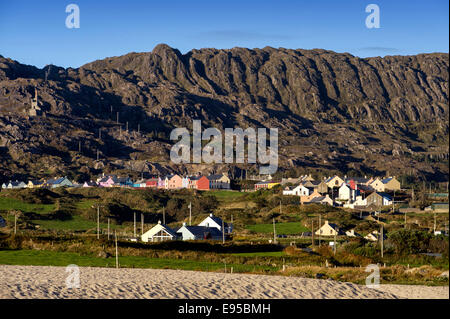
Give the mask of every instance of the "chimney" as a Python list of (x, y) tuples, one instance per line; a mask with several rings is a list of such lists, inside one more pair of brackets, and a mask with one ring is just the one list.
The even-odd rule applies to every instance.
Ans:
[(186, 226), (188, 224), (185, 222), (183, 222), (183, 226)]
[(158, 220), (158, 224), (161, 224), (161, 220)]
[(212, 217), (213, 217), (213, 214), (211, 212), (209, 216)]

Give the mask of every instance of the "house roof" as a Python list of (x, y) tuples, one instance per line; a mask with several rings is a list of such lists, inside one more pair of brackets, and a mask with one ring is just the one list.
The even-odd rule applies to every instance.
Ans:
[(348, 182), (352, 180), (359, 184), (359, 183), (364, 184), (368, 182), (369, 180), (368, 178), (358, 177), (350, 177), (345, 180)]
[[(222, 232), (218, 230), (218, 229), (214, 227), (198, 226), (182, 226), (185, 228), (193, 235), (196, 237), (203, 237), (206, 235), (204, 234), (209, 234), (213, 237), (218, 237), (222, 236)], [(179, 230), (178, 228), (177, 233)]]
[(327, 197), (323, 196), (318, 196), (320, 197), (316, 197), (310, 200), (310, 202), (321, 202)]
[(223, 175), (218, 174), (215, 174), (207, 176), (208, 180), (217, 180), (221, 178), (222, 178)]
[(63, 182), (66, 178), (64, 177), (60, 177), (62, 178), (50, 179), (46, 182), (48, 183), (46, 184), (59, 184)]
[(389, 182), (394, 178), (390, 177), (388, 178), (386, 178), (380, 181), (384, 184), (387, 184)]
[[(221, 218), (216, 216), (212, 214), (211, 214), (206, 218), (204, 219), (207, 219), (209, 217), (211, 219), (218, 225), (221, 227), (222, 225), (222, 220)], [(228, 227), (228, 223), (224, 222), (224, 227)]]
[(31, 180), (28, 182), (30, 182), (34, 185), (39, 185), (43, 184), (43, 181), (41, 180)]
[(148, 235), (150, 237), (154, 236), (156, 234), (160, 231), (163, 230), (167, 232), (169, 234), (174, 237), (178, 237), (178, 235), (175, 230), (166, 225), (161, 223), (162, 222), (157, 222), (159, 223), (150, 229), (150, 230), (145, 233), (144, 234), (144, 235)]

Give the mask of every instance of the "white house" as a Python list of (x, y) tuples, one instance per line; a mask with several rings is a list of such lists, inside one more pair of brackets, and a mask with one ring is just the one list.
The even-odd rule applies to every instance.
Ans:
[(324, 225), (323, 225), (314, 233), (317, 235), (329, 236), (340, 235), (341, 233), (341, 232), (339, 228), (336, 224), (332, 223), (330, 223), (326, 220)]
[(345, 232), (345, 235), (348, 237), (363, 237), (358, 233), (356, 233), (354, 229), (352, 229), (350, 230)]
[(225, 234), (231, 234), (233, 229), (233, 225), (229, 223), (223, 222), (222, 219), (212, 214), (209, 215), (209, 216), (205, 218), (202, 222), (197, 225), (200, 226), (217, 228), (221, 233), (222, 231), (222, 223), (224, 224), (225, 232)]
[(141, 240), (144, 242), (158, 242), (170, 240), (176, 240), (178, 236), (176, 232), (172, 229), (166, 225), (161, 223), (161, 221), (158, 221), (158, 224), (145, 233), (141, 236)]
[(223, 235), (221, 231), (214, 227), (198, 226), (187, 226), (186, 223), (183, 223), (183, 226), (177, 230), (177, 235), (183, 239), (181, 240), (208, 240), (206, 239), (215, 240), (223, 240)]
[(343, 183), (339, 188), (338, 199), (341, 200), (350, 200), (352, 196), (352, 191), (350, 187), (345, 183)]

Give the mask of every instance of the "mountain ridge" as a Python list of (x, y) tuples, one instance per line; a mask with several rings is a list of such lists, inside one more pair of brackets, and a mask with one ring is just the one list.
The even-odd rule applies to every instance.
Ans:
[[(125, 164), (139, 161), (165, 163), (169, 146), (167, 135), (171, 128), (178, 126), (190, 127), (193, 119), (201, 119), (205, 126), (230, 127), (278, 127), (280, 132), (280, 160), (282, 169), (309, 168), (313, 170), (361, 171), (368, 173), (386, 173), (385, 162), (392, 163), (391, 171), (403, 174), (408, 171), (441, 179), (448, 178), (448, 169), (435, 160), (421, 162), (418, 158), (433, 155), (448, 162), (448, 54), (443, 53), (365, 58), (359, 58), (347, 53), (335, 53), (329, 50), (277, 49), (266, 47), (262, 49), (233, 48), (229, 49), (195, 49), (184, 54), (164, 44), (159, 44), (150, 52), (128, 54), (94, 61), (75, 69), (47, 66), (41, 69), (0, 57), (0, 147), (4, 148), (2, 153), (12, 163), (35, 157), (45, 148), (35, 134), (49, 141), (62, 134), (68, 134), (67, 141), (55, 146), (56, 160), (50, 172), (63, 172), (82, 169), (88, 176), (107, 166), (111, 169), (127, 169)], [(46, 117), (32, 118), (26, 115), (35, 86)], [(80, 121), (78, 127), (36, 133), (51, 122), (59, 124), (70, 123), (70, 119)], [(76, 134), (77, 129), (83, 131), (89, 153), (76, 155), (78, 149), (73, 144), (82, 138)], [(26, 155), (30, 136), (37, 138), (34, 155)], [(15, 137), (8, 125), (16, 126), (29, 136)], [(212, 170), (238, 170), (244, 167), (213, 166)], [(167, 162), (166, 169), (190, 170), (198, 168), (176, 167)], [(16, 174), (10, 167), (0, 171), (7, 177)], [(104, 131), (104, 140), (95, 139), (101, 126)], [(118, 152), (107, 150), (107, 143), (118, 146)], [(97, 163), (94, 148), (100, 149), (101, 159)], [(30, 170), (23, 166), (20, 174), (30, 174)], [(117, 111), (122, 128), (117, 130)], [(22, 120), (10, 119), (11, 114), (18, 115)], [(153, 154), (159, 152), (162, 156), (156, 160)], [(131, 132), (124, 132), (127, 121)], [(155, 153), (148, 145), (157, 148)], [(119, 164), (112, 166), (112, 159)], [(11, 152), (12, 145), (18, 150)], [(382, 156), (391, 158), (387, 162)]]

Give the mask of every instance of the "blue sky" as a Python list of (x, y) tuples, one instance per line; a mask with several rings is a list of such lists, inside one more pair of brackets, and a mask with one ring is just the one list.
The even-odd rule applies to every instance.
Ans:
[[(53, 1), (0, 0), (0, 55), (25, 63), (41, 67), (51, 64), (67, 67), (78, 67), (86, 63), (107, 57), (122, 55), (131, 52), (149, 52), (159, 43), (165, 43), (185, 53), (191, 50), (208, 47), (223, 48), (241, 47), (262, 48), (266, 46), (305, 49), (322, 48), (339, 52), (347, 52), (361, 57), (411, 54), (449, 51), (449, 4), (447, 0), (409, 1), (351, 0), (245, 0), (213, 1), (193, 0), (101, 1), (85, 0)], [(71, 3), (77, 4), (80, 9), (80, 29), (68, 29), (65, 25), (66, 16), (65, 7)], [(368, 15), (365, 11), (366, 6), (373, 3), (380, 7), (380, 29), (368, 29), (364, 23)]]

